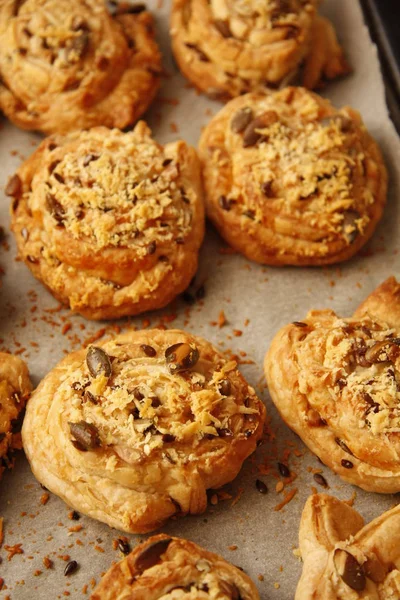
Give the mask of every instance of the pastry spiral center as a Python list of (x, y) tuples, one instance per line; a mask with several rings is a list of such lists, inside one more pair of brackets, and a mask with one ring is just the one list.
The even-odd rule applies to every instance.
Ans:
[(141, 254), (153, 254), (158, 244), (175, 242), (180, 243), (190, 230), (192, 212), (190, 199), (178, 182), (179, 172), (175, 163), (164, 156), (162, 149), (149, 139), (144, 143), (112, 144), (102, 145), (86, 143), (51, 163), (46, 194), (47, 209), (59, 228), (63, 228), (74, 237), (87, 240), (97, 248), (112, 247), (133, 247)]

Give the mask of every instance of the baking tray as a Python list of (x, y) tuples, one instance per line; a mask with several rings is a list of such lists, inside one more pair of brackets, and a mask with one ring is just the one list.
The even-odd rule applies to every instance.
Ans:
[[(233, 483), (224, 487), (224, 494), (210, 493), (211, 504), (205, 514), (171, 521), (163, 527), (163, 531), (190, 539), (242, 567), (256, 582), (262, 599), (292, 599), (302, 567), (297, 554), (299, 521), (304, 502), (317, 486), (312, 473), (320, 469), (330, 486), (329, 493), (344, 499), (353, 499), (354, 505), (367, 520), (373, 518), (397, 501), (396, 497), (368, 494), (343, 482), (317, 460), (282, 422), (271, 403), (264, 382), (262, 367), (264, 355), (275, 332), (287, 322), (302, 319), (310, 308), (333, 307), (340, 315), (350, 315), (362, 299), (387, 276), (397, 273), (400, 265), (399, 246), (400, 144), (386, 108), (384, 86), (376, 49), (371, 43), (359, 3), (355, 0), (326, 0), (322, 11), (333, 20), (354, 70), (351, 76), (331, 84), (322, 92), (337, 105), (351, 104), (363, 114), (368, 128), (382, 146), (390, 174), (388, 203), (384, 218), (372, 240), (358, 256), (348, 263), (330, 268), (266, 268), (229, 251), (210, 225), (201, 253), (199, 271), (190, 293), (165, 310), (116, 323), (90, 323), (60, 307), (43, 286), (36, 282), (22, 263), (15, 260), (16, 252), (12, 236), (7, 233), (0, 250), (0, 264), (4, 271), (0, 293), (0, 348), (19, 353), (27, 361), (35, 384), (68, 352), (91, 339), (102, 338), (129, 327), (171, 326), (184, 328), (207, 338), (220, 348), (239, 357), (242, 371), (264, 400), (268, 413), (268, 435)], [(54, 495), (47, 495), (33, 477), (22, 453), (13, 471), (6, 474), (0, 484), (0, 515), (4, 517), (4, 544), (0, 551), (0, 576), (5, 581), (0, 599), (31, 600), (33, 593), (38, 599), (87, 598), (94, 584), (111, 564), (122, 556), (113, 543), (120, 533), (82, 515), (78, 522), (68, 519), (70, 509)], [(158, 97), (147, 117), (157, 140), (164, 142), (182, 137), (195, 146), (201, 129), (221, 106), (194, 92), (179, 73), (171, 56), (168, 35), (168, 3), (148, 2), (156, 15), (157, 29), (167, 75)], [(39, 135), (21, 131), (4, 121), (0, 130), (0, 190), (23, 159), (30, 154), (41, 139)], [(279, 494), (275, 488), (279, 481), (278, 462), (287, 463), (296, 479)], [(9, 199), (0, 191), (0, 220), (7, 232), (9, 225)], [(63, 573), (68, 556), (78, 562), (79, 570), (68, 578)], [(261, 495), (254, 485), (257, 477), (267, 483), (269, 494)], [(290, 503), (276, 511), (285, 496), (296, 488), (296, 493)], [(18, 544), (23, 552), (8, 560), (10, 553), (6, 548)], [(225, 312), (227, 324), (218, 328), (218, 315)], [(196, 291), (204, 284), (204, 299), (196, 297)], [(49, 570), (42, 563), (46, 556), (54, 563)], [(127, 536), (132, 546), (143, 536)]]

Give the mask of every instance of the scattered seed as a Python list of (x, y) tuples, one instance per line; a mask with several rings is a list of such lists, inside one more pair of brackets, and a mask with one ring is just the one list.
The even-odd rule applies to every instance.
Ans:
[(231, 121), (231, 130), (236, 133), (240, 133), (245, 130), (253, 118), (253, 110), (249, 107), (244, 107), (235, 113)]
[(341, 460), (341, 464), (344, 468), (348, 469), (352, 469), (354, 465), (353, 464), (351, 461), (344, 459)]
[(97, 405), (99, 403), (96, 396), (88, 390), (87, 390), (84, 392), (83, 399), (85, 402), (90, 402)]
[(307, 323), (297, 321), (293, 321), (295, 322), (291, 323), (297, 327), (301, 327), (301, 328), (309, 326), (307, 324)]
[(166, 360), (169, 370), (172, 374), (181, 372), (191, 368), (199, 361), (199, 352), (196, 346), (192, 346), (187, 343), (178, 343), (166, 349), (165, 354)]
[(107, 353), (101, 348), (93, 346), (89, 346), (86, 357), (86, 362), (90, 373), (92, 377), (96, 378), (101, 374), (108, 378), (112, 375), (112, 367), (110, 359)]
[(290, 471), (288, 467), (285, 464), (278, 462), (278, 468), (281, 475), (285, 478), (289, 478), (290, 476)]
[(144, 396), (143, 394), (137, 386), (133, 391), (133, 394), (136, 400), (137, 399), (139, 401), (143, 400)]
[(125, 540), (121, 538), (118, 538), (118, 548), (122, 553), (126, 555), (129, 554), (131, 549), (129, 543)]
[(157, 353), (155, 349), (151, 346), (146, 344), (143, 344), (140, 346), (143, 351), (147, 357), (155, 357)]
[(219, 382), (218, 387), (219, 392), (224, 396), (229, 396), (231, 393), (231, 384), (229, 380), (228, 379), (224, 379)]
[(79, 450), (85, 451), (94, 449), (100, 445), (100, 441), (99, 434), (97, 427), (82, 420), (82, 421), (75, 423), (69, 422), (68, 424), (72, 435), (75, 439), (79, 446), (75, 445)]
[(325, 478), (319, 473), (315, 473), (313, 476), (315, 482), (325, 488), (328, 488), (328, 484)]
[(156, 243), (157, 242), (153, 241), (149, 243), (146, 249), (147, 254), (149, 255), (153, 255), (156, 251)]
[(68, 562), (64, 570), (64, 576), (68, 576), (76, 572), (78, 568), (78, 564), (77, 561), (73, 560)]
[(74, 520), (78, 520), (80, 519), (80, 515), (77, 511), (73, 510), (75, 511), (72, 511), (71, 515), (71, 519)]
[(161, 404), (161, 402), (158, 396), (153, 396), (151, 399), (151, 404), (153, 408), (158, 408)]
[(5, 193), (7, 196), (11, 196), (19, 198), (21, 196), (22, 192), (22, 184), (21, 180), (19, 176), (15, 174), (9, 179), (5, 189)]
[(268, 491), (268, 489), (265, 483), (262, 481), (258, 479), (256, 481), (256, 487), (258, 491), (262, 494), (266, 494)]
[(352, 452), (346, 444), (344, 441), (339, 438), (335, 438), (335, 442), (339, 445), (341, 449), (352, 456), (353, 456), (353, 454)]

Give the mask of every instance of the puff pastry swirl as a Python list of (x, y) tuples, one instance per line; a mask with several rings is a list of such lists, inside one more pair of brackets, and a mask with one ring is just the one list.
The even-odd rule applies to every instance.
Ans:
[(332, 311), (310, 311), (303, 322), (295, 322), (283, 328), (277, 333), (265, 358), (265, 369), (270, 395), (284, 420), (319, 458), (343, 479), (368, 491), (395, 493), (400, 491), (400, 286), (394, 278), (389, 278), (371, 294), (351, 318), (340, 318)]
[(92, 595), (90, 600), (121, 600), (128, 597), (137, 600), (239, 600), (259, 600), (259, 595), (255, 585), (245, 573), (219, 556), (206, 550), (187, 540), (161, 534), (150, 538), (138, 546), (124, 559), (109, 569)]
[(9, 119), (21, 128), (39, 130), (48, 133), (65, 133), (72, 130), (100, 125), (123, 128), (133, 123), (149, 106), (159, 87), (161, 64), (160, 52), (154, 39), (152, 15), (145, 11), (135, 14), (130, 13), (111, 16), (102, 0), (2, 0), (0, 7), (0, 108)]
[(387, 173), (379, 148), (364, 126), (359, 114), (351, 108), (334, 109), (330, 102), (303, 88), (290, 87), (272, 94), (248, 94), (232, 100), (212, 119), (203, 132), (198, 146), (202, 163), (208, 215), (226, 241), (234, 248), (252, 260), (269, 265), (322, 265), (347, 260), (357, 252), (371, 236), (381, 216), (386, 199)]
[(325, 81), (350, 72), (331, 22), (317, 15), (318, 0), (212, 0), (174, 0), (171, 15), (171, 33), (173, 50), (179, 66), (183, 73), (198, 88), (214, 98), (225, 100), (248, 92), (283, 87), (295, 79), (300, 84), (312, 89), (317, 87)]
[(304, 564), (303, 571), (294, 600), (395, 600), (400, 597), (400, 553), (399, 549), (400, 529), (400, 506), (391, 509), (364, 526), (363, 518), (351, 507), (337, 499), (323, 494), (315, 494), (308, 499), (302, 515), (299, 535), (300, 549)]
[(12, 454), (14, 450), (21, 449), (21, 440), (20, 429), (26, 403), (31, 390), (31, 386), (27, 365), (18, 357), (4, 352), (0, 352), (0, 479), (6, 467), (12, 467), (13, 463)]
[(161, 146), (154, 141), (146, 124), (139, 121), (133, 132), (125, 133), (100, 127), (46, 139), (10, 180), (7, 190), (14, 198), (12, 206), (12, 224), (21, 257), (37, 278), (42, 281), (61, 302), (90, 319), (107, 319), (136, 314), (165, 306), (188, 286), (197, 268), (198, 252), (204, 236), (204, 213), (199, 163), (195, 150), (180, 141)]
[(228, 361), (206, 341), (178, 330), (149, 330), (128, 333), (95, 347), (83, 349), (68, 356), (44, 378), (29, 402), (22, 432), (25, 451), (37, 479), (78, 511), (125, 531), (142, 533), (156, 529), (173, 514), (200, 513), (205, 510), (207, 503), (206, 489), (220, 486), (235, 478), (247, 456), (253, 452), (262, 433), (265, 407), (239, 372), (234, 361)]

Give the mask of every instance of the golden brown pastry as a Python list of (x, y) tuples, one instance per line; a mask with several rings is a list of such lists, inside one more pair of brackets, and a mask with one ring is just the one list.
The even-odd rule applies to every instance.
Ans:
[(147, 11), (110, 16), (103, 0), (3, 0), (0, 4), (0, 108), (9, 119), (21, 128), (39, 130), (48, 133), (65, 133), (72, 130), (100, 125), (123, 128), (135, 122), (151, 103), (159, 86), (161, 67), (160, 53), (154, 38), (152, 17)]
[(317, 14), (317, 0), (174, 0), (171, 15), (171, 27), (172, 45), (175, 57), (182, 72), (196, 87), (213, 98), (224, 100), (252, 91), (260, 91), (282, 87), (294, 80), (311, 89), (318, 87), (325, 81), (348, 73), (349, 69), (331, 23)]
[(24, 414), (26, 402), (29, 396), (31, 389), (31, 385), (28, 370), (26, 364), (18, 357), (4, 352), (0, 352), (0, 480), (5, 468), (13, 466), (13, 451), (17, 449), (21, 449), (21, 437), (20, 433), (21, 423)]
[(6, 192), (14, 197), (12, 208), (12, 227), (16, 237), (20, 255), (37, 278), (42, 281), (61, 302), (90, 319), (107, 319), (136, 314), (165, 306), (188, 286), (197, 269), (198, 253), (204, 234), (204, 213), (199, 163), (195, 150), (180, 141), (161, 146), (152, 139), (150, 130), (144, 122), (139, 122), (133, 132), (128, 133), (100, 128), (47, 138), (9, 181)]
[(146, 600), (259, 600), (259, 595), (256, 587), (250, 578), (242, 571), (219, 556), (206, 550), (187, 540), (161, 534), (150, 538), (138, 546), (125, 558), (109, 569), (92, 595), (90, 600), (120, 600), (125, 599)]
[(302, 515), (299, 535), (300, 549), (304, 564), (303, 571), (294, 600), (397, 600), (400, 596), (400, 506), (391, 509), (364, 526), (363, 518), (352, 508), (344, 502), (323, 494), (315, 494), (308, 499)]
[(299, 435), (310, 450), (343, 479), (368, 491), (384, 493), (396, 493), (400, 491), (400, 284), (392, 277), (387, 280), (370, 295), (351, 318), (340, 318), (331, 310), (311, 310), (303, 321), (287, 325), (277, 333), (265, 358), (265, 369), (270, 395), (285, 422)]
[(47, 375), (33, 394), (28, 406), (22, 433), (25, 451), (35, 475), (39, 481), (77, 510), (121, 530), (142, 533), (156, 529), (171, 515), (203, 512), (207, 504), (206, 489), (218, 487), (230, 481), (237, 475), (245, 458), (253, 452), (262, 433), (265, 408), (237, 369), (236, 362), (227, 360), (206, 341), (178, 330), (147, 330), (127, 333), (96, 347), (92, 346), (69, 355)]
[(203, 168), (207, 213), (227, 242), (234, 248), (252, 260), (269, 265), (325, 265), (349, 259), (362, 247), (371, 236), (381, 216), (386, 199), (387, 174), (379, 148), (367, 131), (358, 113), (350, 108), (335, 109), (330, 102), (303, 88), (290, 87), (272, 94), (248, 94), (230, 101), (210, 122), (200, 137), (199, 150)]

